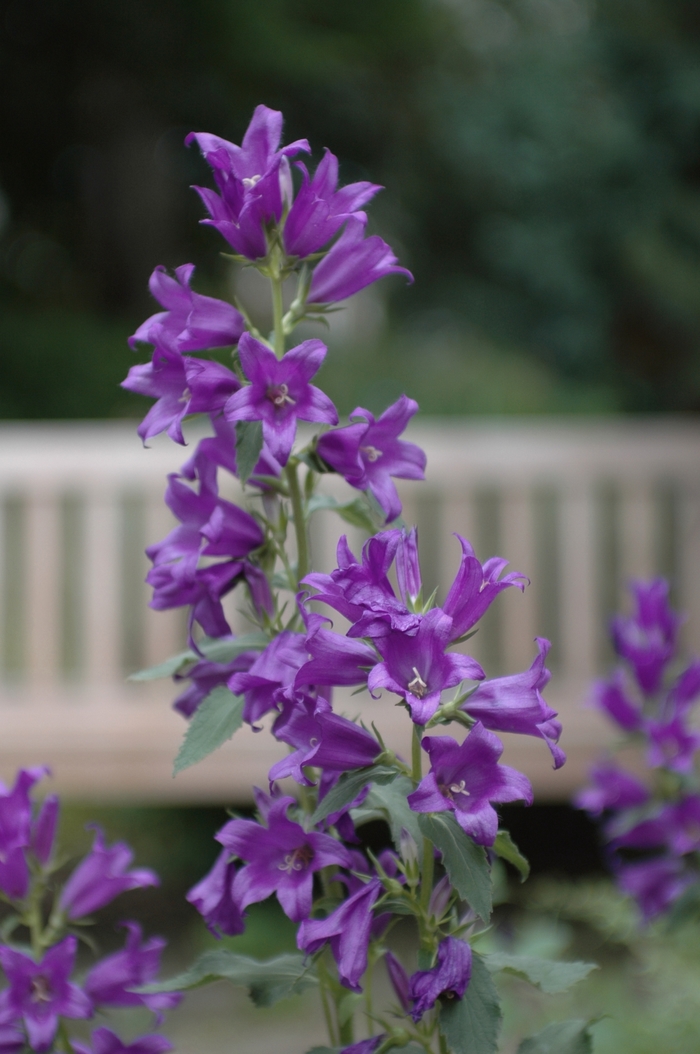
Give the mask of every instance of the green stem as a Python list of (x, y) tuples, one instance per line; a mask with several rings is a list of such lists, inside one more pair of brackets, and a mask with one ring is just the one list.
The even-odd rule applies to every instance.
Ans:
[(304, 514), (303, 503), (296, 465), (292, 463), (288, 463), (285, 470), (289, 488), (297, 546), (297, 584), (308, 574), (310, 569), (309, 550), (306, 524)]
[(372, 978), (374, 963), (374, 958), (373, 949), (370, 948), (370, 953), (368, 959), (368, 966), (366, 971), (364, 980), (365, 986), (365, 1012), (369, 1037), (374, 1036), (374, 1027), (372, 997)]
[(273, 315), (274, 323), (274, 346), (277, 357), (281, 359), (285, 351), (285, 339), (283, 319), (284, 315), (282, 285), (282, 279), (278, 276), (270, 278), (272, 289)]
[(421, 740), (424, 729), (423, 725), (413, 724), (412, 752), (412, 778), (417, 785), (422, 779), (422, 755)]
[(318, 963), (319, 988), (325, 1021), (331, 1046), (336, 1045), (337, 1040), (331, 1012), (330, 1004), (328, 1000), (328, 987), (327, 989), (328, 976), (325, 964), (321, 958)]
[(421, 905), (427, 914), (428, 909), (433, 887), (434, 859), (434, 848), (432, 843), (429, 839), (424, 837), (423, 860), (423, 865), (421, 879)]

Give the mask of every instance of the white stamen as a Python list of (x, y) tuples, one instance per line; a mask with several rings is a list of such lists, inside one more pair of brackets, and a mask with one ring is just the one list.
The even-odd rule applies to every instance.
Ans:
[(259, 173), (251, 177), (246, 177), (242, 179), (243, 186), (247, 189), (252, 189), (262, 177)]
[(457, 794), (463, 794), (470, 797), (470, 793), (465, 787), (465, 781), (461, 780), (458, 784), (454, 783), (449, 786), (449, 790), (452, 795)]
[(281, 407), (286, 404), (295, 405), (295, 400), (288, 394), (289, 390), (286, 382), (278, 385), (270, 387), (267, 392), (267, 396), (273, 403), (276, 407)]
[(366, 446), (360, 446), (360, 451), (366, 455), (368, 461), (373, 462), (377, 461), (383, 454), (383, 451), (371, 445)]
[(418, 698), (424, 698), (428, 688), (427, 683), (423, 680), (416, 667), (412, 667), (415, 678), (407, 684), (407, 689)]
[(278, 869), (287, 873), (298, 872), (306, 869), (313, 858), (314, 854), (310, 846), (306, 845), (298, 848), (284, 857), (284, 862), (278, 865)]

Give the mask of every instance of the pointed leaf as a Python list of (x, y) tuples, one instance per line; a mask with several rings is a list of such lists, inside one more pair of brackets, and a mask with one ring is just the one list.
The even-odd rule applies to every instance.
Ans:
[(439, 1027), (451, 1054), (493, 1054), (497, 1051), (498, 1037), (502, 1016), (498, 993), (481, 956), (473, 951), (472, 958), (472, 972), (470, 982), (462, 999), (445, 1000), (440, 1008)]
[[(414, 789), (413, 783), (408, 777), (400, 776), (390, 783), (383, 785), (374, 785), (362, 806), (351, 813), (353, 820), (356, 813), (361, 814), (367, 809), (368, 818), (376, 818), (378, 814), (385, 819), (390, 828), (392, 840), (396, 849), (400, 850), (401, 831), (405, 828), (413, 837), (418, 847), (419, 854), (422, 854), (423, 837), (418, 821), (418, 815), (412, 811), (407, 801), (407, 797)], [(362, 817), (358, 816), (359, 822), (362, 823)]]
[(227, 663), (232, 661), (245, 650), (263, 650), (269, 642), (269, 638), (259, 631), (234, 638), (206, 638), (197, 645), (203, 655), (197, 655), (193, 650), (189, 649), (170, 657), (161, 663), (130, 675), (128, 679), (132, 681), (146, 681), (173, 676), (188, 665), (200, 661), (203, 656), (212, 662)]
[(236, 465), (238, 478), (242, 484), (247, 483), (260, 457), (263, 444), (262, 421), (238, 421), (235, 426), (236, 436)]
[(431, 841), (442, 854), (444, 864), (452, 884), (462, 899), (466, 900), (483, 921), (488, 922), (492, 908), (492, 881), (485, 850), (479, 846), (462, 830), (450, 812), (440, 813), (419, 814), (418, 821), (423, 834)]
[(493, 849), (496, 854), (510, 863), (520, 872), (521, 882), (523, 882), (528, 878), (530, 871), (530, 867), (529, 863), (512, 839), (510, 834), (507, 830), (503, 829), (498, 831), (494, 844)]
[(374, 534), (377, 530), (377, 526), (365, 502), (360, 499), (354, 501), (343, 505), (338, 506), (337, 511), (343, 520), (352, 525), (365, 530), (370, 534)]
[(584, 979), (594, 970), (598, 968), (597, 964), (581, 962), (561, 962), (526, 956), (513, 955), (505, 953), (494, 953), (483, 957), (487, 966), (492, 973), (501, 971), (513, 974), (529, 982), (547, 994), (557, 994), (565, 991), (573, 985)]
[(343, 774), (338, 782), (330, 791), (319, 804), (311, 819), (312, 826), (325, 819), (331, 814), (340, 810), (351, 803), (368, 783), (383, 784), (389, 783), (395, 779), (397, 775), (396, 770), (385, 765), (374, 765)]
[(206, 952), (186, 971), (169, 980), (146, 986), (139, 990), (144, 993), (182, 991), (198, 987), (224, 978), (236, 985), (248, 988), (250, 997), (257, 1006), (269, 1006), (281, 999), (300, 992), (318, 983), (312, 967), (304, 965), (306, 957), (302, 954), (290, 953), (262, 962), (249, 957), (221, 949)]
[(570, 1020), (570, 1021), (551, 1023), (535, 1035), (522, 1041), (518, 1048), (517, 1054), (593, 1054), (593, 1039), (590, 1032), (590, 1025), (594, 1022), (581, 1020)]
[(214, 688), (200, 704), (190, 721), (182, 744), (175, 760), (173, 776), (206, 757), (228, 740), (241, 727), (244, 701), (243, 696), (235, 696), (224, 684)]

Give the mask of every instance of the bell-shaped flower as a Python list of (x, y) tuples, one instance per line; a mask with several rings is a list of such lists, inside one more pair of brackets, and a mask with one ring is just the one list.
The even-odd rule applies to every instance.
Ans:
[(373, 878), (340, 904), (338, 908), (324, 919), (307, 919), (302, 922), (297, 933), (297, 948), (312, 955), (328, 942), (337, 965), (339, 978), (342, 985), (356, 992), (362, 991), (359, 983), (367, 968), (368, 958), (368, 949), (372, 928), (374, 905), (384, 889), (379, 878)]
[(207, 133), (192, 133), (184, 140), (188, 146), (195, 140), (212, 170), (221, 196), (207, 188), (195, 187), (212, 218), (201, 222), (215, 227), (237, 252), (253, 260), (263, 257), (268, 253), (264, 227), (270, 221), (279, 222), (285, 202), (290, 200), (292, 193), (291, 178), (286, 158), (310, 149), (307, 140), (299, 140), (279, 149), (283, 120), (281, 112), (258, 105), (240, 146)]
[(498, 817), (490, 802), (502, 803), (521, 800), (531, 805), (533, 798), (532, 787), (526, 776), (512, 768), (498, 763), (503, 751), (503, 746), (499, 739), (477, 722), (461, 745), (451, 737), (445, 736), (424, 737), (421, 744), (431, 758), (431, 769), (407, 800), (415, 812), (434, 812), (452, 810), (459, 825), (478, 844), (489, 846), (493, 844), (498, 830)]
[(352, 422), (356, 418), (363, 419), (344, 427), (330, 431), (321, 436), (317, 445), (318, 454), (354, 488), (371, 492), (385, 513), (389, 523), (401, 514), (402, 506), (392, 477), (413, 480), (425, 479), (426, 454), (419, 446), (399, 438), (418, 409), (418, 404), (404, 394), (377, 419), (367, 409), (357, 407), (350, 416)]
[(265, 536), (257, 520), (246, 511), (238, 506), (223, 499), (219, 499), (209, 519), (201, 528), (201, 535), (207, 542), (202, 551), (203, 556), (227, 556), (235, 559), (245, 557), (263, 544)]
[(386, 276), (399, 273), (405, 275), (411, 284), (414, 280), (411, 272), (399, 265), (398, 260), (390, 246), (377, 235), (364, 238), (367, 217), (363, 212), (349, 217), (344, 231), (325, 257), (315, 266), (309, 291), (308, 301), (310, 305), (320, 305), (338, 302), (347, 299), (371, 284)]
[(410, 531), (402, 530), (397, 550), (395, 563), (399, 592), (403, 601), (406, 606), (415, 604), (422, 590), (422, 581), (419, 557), (417, 528), (413, 527)]
[(178, 1005), (182, 998), (181, 994), (174, 992), (152, 993), (142, 993), (136, 990), (156, 980), (160, 965), (160, 957), (166, 942), (160, 938), (152, 938), (142, 943), (142, 929), (136, 922), (128, 922), (123, 924), (127, 930), (127, 937), (124, 949), (106, 957), (95, 965), (88, 973), (84, 983), (84, 990), (95, 1007), (109, 1006), (118, 1007), (144, 1006), (156, 1014), (159, 1024), (162, 1019), (162, 1012)]
[(352, 1044), (341, 1049), (339, 1054), (373, 1054), (384, 1041), (387, 1037), (387, 1033), (382, 1033), (365, 1039)]
[(402, 1010), (407, 1015), (410, 1011), (409, 977), (401, 964), (389, 950), (384, 954), (384, 960), (389, 978)]
[(224, 935), (233, 936), (244, 932), (245, 926), (243, 913), (232, 896), (232, 886), (236, 871), (236, 866), (228, 849), (223, 849), (209, 873), (187, 893), (186, 900), (193, 905), (202, 916), (210, 932), (219, 939)]
[(273, 456), (281, 465), (285, 465), (290, 455), (296, 434), (297, 419), (336, 425), (338, 419), (334, 404), (320, 389), (309, 383), (320, 367), (327, 352), (326, 346), (318, 339), (308, 340), (286, 352), (282, 359), (278, 359), (272, 350), (249, 334), (244, 334), (239, 344), (239, 355), (243, 372), (251, 383), (238, 391), (227, 401), (224, 412), (228, 421), (261, 420), (264, 440)]
[(167, 563), (182, 557), (198, 554), (202, 543), (201, 530), (209, 520), (216, 507), (218, 501), (216, 490), (200, 485), (199, 493), (184, 483), (178, 475), (173, 473), (168, 476), (168, 484), (165, 494), (165, 503), (180, 523), (162, 540), (146, 548), (146, 555), (156, 565)]
[(110, 902), (121, 893), (132, 889), (159, 885), (159, 878), (152, 870), (143, 868), (128, 870), (133, 858), (133, 851), (124, 843), (119, 842), (110, 847), (105, 844), (103, 832), (96, 826), (93, 848), (72, 873), (60, 894), (59, 905), (71, 920), (79, 919), (95, 911)]
[(198, 569), (198, 553), (177, 562), (155, 566), (147, 573), (146, 582), (153, 587), (153, 595), (149, 605), (154, 610), (167, 610), (183, 606), (190, 606), (189, 624), (198, 623), (209, 637), (230, 636), (231, 629), (224, 615), (221, 599), (243, 579), (250, 567), (245, 561), (229, 561)]
[(658, 857), (651, 860), (621, 866), (616, 869), (617, 883), (622, 891), (635, 899), (646, 923), (662, 913), (691, 885), (697, 882), (700, 877), (697, 873), (687, 870), (679, 859), (665, 857)]
[(432, 1008), (440, 997), (462, 999), (470, 980), (472, 965), (472, 952), (469, 944), (453, 937), (447, 937), (439, 944), (435, 966), (428, 970), (415, 972), (410, 978), (409, 989), (409, 996), (413, 1004), (411, 1015), (415, 1023), (420, 1021), (424, 1014)]
[(668, 705), (672, 713), (684, 715), (700, 696), (700, 661), (694, 659), (689, 665), (679, 676), (668, 693)]
[(639, 779), (609, 762), (591, 767), (589, 776), (593, 785), (577, 793), (574, 799), (575, 806), (597, 816), (609, 809), (625, 809), (644, 804), (649, 798), (649, 791)]
[(27, 1046), (26, 1037), (22, 1029), (15, 1024), (0, 1025), (0, 1054), (20, 1054), (20, 1052), (25, 1051)]
[(92, 1003), (85, 993), (69, 980), (75, 964), (77, 941), (75, 937), (69, 936), (46, 951), (40, 962), (8, 946), (0, 946), (0, 962), (10, 986), (0, 993), (0, 1023), (7, 1024), (22, 1019), (31, 1048), (39, 1054), (50, 1049), (57, 1031), (60, 1017), (75, 1018), (86, 1018), (92, 1015)]
[(204, 659), (194, 665), (183, 675), (177, 674), (173, 676), (175, 681), (190, 680), (191, 684), (173, 703), (173, 708), (186, 718), (190, 718), (198, 708), (203, 699), (207, 697), (214, 688), (220, 685), (225, 685), (233, 674), (239, 672), (246, 672), (257, 658), (260, 652), (250, 650), (241, 653), (229, 663), (219, 663)]
[(555, 768), (560, 768), (566, 760), (565, 752), (556, 745), (562, 727), (556, 719), (558, 713), (550, 708), (542, 698), (541, 691), (549, 682), (552, 673), (544, 666), (551, 644), (545, 638), (535, 638), (539, 651), (529, 670), (522, 673), (481, 682), (463, 706), (463, 710), (489, 730), (535, 736), (544, 739), (552, 755)]
[(151, 295), (167, 310), (151, 315), (128, 340), (132, 348), (140, 341), (154, 344), (162, 332), (168, 344), (182, 352), (191, 352), (237, 344), (245, 326), (243, 316), (229, 303), (197, 293), (189, 287), (195, 269), (193, 264), (185, 264), (175, 269), (175, 277), (171, 277), (163, 266), (156, 267), (149, 281)]
[(277, 706), (279, 691), (293, 685), (298, 670), (306, 661), (308, 657), (304, 635), (286, 630), (274, 637), (268, 646), (258, 656), (247, 672), (234, 674), (227, 683), (232, 693), (245, 696), (243, 719), (254, 726), (264, 715)]
[(627, 693), (623, 674), (618, 669), (609, 680), (596, 682), (593, 687), (592, 703), (603, 711), (621, 728), (628, 733), (641, 730), (643, 726), (643, 715), (638, 705), (630, 699)]
[(676, 716), (667, 722), (652, 720), (645, 721), (645, 730), (649, 739), (648, 764), (653, 767), (666, 767), (681, 773), (689, 773), (693, 770), (694, 755), (700, 746), (700, 733), (693, 731), (686, 727), (684, 720), (681, 716)]
[(423, 726), (435, 713), (440, 703), (441, 692), (458, 684), (464, 680), (481, 680), (485, 676), (482, 667), (471, 656), (445, 653), (452, 637), (452, 620), (436, 607), (423, 616), (417, 632), (413, 637), (394, 630), (376, 639), (376, 645), (384, 660), (373, 667), (368, 676), (368, 687), (372, 694), (383, 688), (402, 696), (410, 708), (412, 721)]
[(326, 700), (304, 699), (284, 712), (276, 722), (273, 729), (275, 738), (297, 749), (271, 768), (269, 778), (271, 782), (291, 776), (301, 785), (309, 785), (313, 782), (303, 773), (304, 766), (313, 766), (328, 772), (343, 772), (371, 765), (383, 749), (374, 737), (356, 724), (334, 713)]
[[(216, 468), (221, 467), (237, 476), (236, 445), (236, 434), (235, 423), (227, 422), (222, 414), (210, 416), (216, 435), (200, 440), (193, 455), (180, 469), (180, 476), (190, 480), (210, 481), (216, 479)], [(281, 467), (264, 444), (260, 456), (247, 485), (255, 485), (264, 491), (268, 484), (257, 480), (258, 476), (280, 477)]]
[(366, 683), (369, 670), (377, 663), (378, 657), (375, 651), (363, 641), (351, 639), (318, 626), (314, 626), (313, 631), (306, 636), (306, 648), (311, 657), (297, 672), (294, 683), (296, 689), (303, 689), (313, 685), (322, 686), (354, 686)]
[(31, 832), (31, 849), (34, 855), (41, 865), (45, 866), (51, 858), (53, 851), (58, 823), (60, 808), (60, 802), (57, 795), (51, 794), (45, 798), (37, 815), (32, 823)]
[(235, 875), (231, 894), (241, 910), (276, 893), (282, 908), (291, 920), (297, 922), (308, 918), (311, 912), (313, 895), (313, 874), (324, 867), (333, 865), (348, 866), (350, 862), (348, 852), (342, 844), (327, 834), (308, 832), (287, 817), (287, 810), (296, 803), (290, 796), (274, 800), (267, 814), (267, 828), (251, 820), (233, 820), (226, 824), (216, 836), (228, 851), (247, 862)]
[(35, 767), (19, 770), (11, 791), (0, 782), (0, 890), (12, 899), (21, 899), (27, 894), (29, 883), (29, 872), (24, 850), (30, 846), (31, 838), (32, 803), (30, 797), (30, 791), (37, 782), (50, 772), (47, 767)]
[(493, 556), (482, 565), (475, 555), (473, 547), (465, 538), (456, 534), (462, 548), (462, 555), (460, 567), (443, 605), (443, 610), (453, 618), (453, 640), (461, 637), (473, 627), (483, 616), (497, 595), (509, 586), (515, 586), (523, 591), (529, 582), (529, 578), (518, 572), (510, 572), (502, 578), (500, 577), (509, 561)]
[(664, 672), (675, 653), (679, 629), (683, 620), (671, 608), (668, 601), (669, 586), (665, 579), (657, 578), (647, 583), (639, 581), (632, 583), (637, 609), (632, 617), (618, 616), (612, 620), (611, 626), (613, 642), (616, 652), (630, 664), (640, 689), (647, 695), (653, 694), (660, 688)]
[(173, 1050), (173, 1046), (168, 1039), (160, 1035), (150, 1034), (139, 1037), (126, 1044), (112, 1031), (104, 1026), (92, 1031), (91, 1046), (81, 1041), (71, 1038), (71, 1045), (77, 1054), (161, 1054)]
[(319, 250), (335, 235), (346, 220), (372, 198), (382, 188), (368, 182), (359, 182), (337, 189), (338, 175), (338, 159), (327, 149), (312, 179), (305, 165), (298, 161), (295, 166), (302, 172), (303, 180), (287, 216), (284, 227), (284, 245), (288, 255), (303, 258)]

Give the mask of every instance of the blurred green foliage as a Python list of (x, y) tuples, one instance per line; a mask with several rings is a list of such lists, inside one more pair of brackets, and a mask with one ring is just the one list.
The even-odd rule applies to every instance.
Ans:
[[(196, 224), (202, 209), (188, 185), (210, 179), (200, 158), (181, 144), (187, 131), (198, 127), (238, 140), (259, 100), (285, 111), (288, 137), (308, 136), (318, 153), (326, 145), (340, 155), (342, 179), (372, 178), (388, 187), (373, 206), (372, 228), (382, 231), (417, 277), (408, 292), (397, 278), (383, 284), (391, 294), (390, 314), (412, 338), (408, 355), (395, 336), (357, 334), (354, 343), (396, 389), (425, 387), (430, 411), (457, 412), (697, 408), (700, 403), (700, 10), (692, 0), (360, 0), (351, 5), (337, 0), (121, 0), (3, 0), (0, 44), (3, 156), (0, 179), (7, 215), (0, 248), (1, 307), (10, 317), (0, 327), (0, 348), (6, 372), (0, 412), (8, 416), (96, 416), (137, 412), (116, 383), (130, 359), (115, 338), (132, 330), (149, 308), (145, 282), (154, 264), (198, 263), (200, 287), (221, 292), (226, 275), (217, 236)], [(434, 359), (438, 367), (412, 385), (411, 363), (446, 325), (451, 335)], [(328, 388), (344, 389), (351, 369), (339, 360), (327, 370)], [(41, 385), (38, 372), (57, 381)]]

